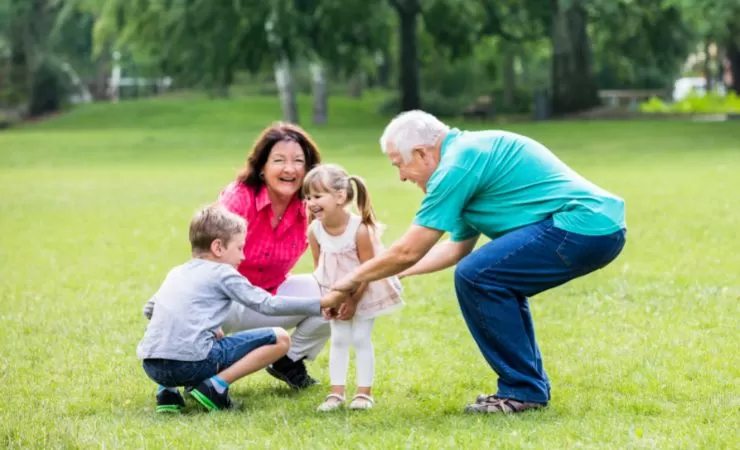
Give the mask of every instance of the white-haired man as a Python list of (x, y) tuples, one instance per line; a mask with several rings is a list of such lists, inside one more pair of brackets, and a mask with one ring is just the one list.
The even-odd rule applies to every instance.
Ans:
[[(450, 128), (435, 117), (422, 111), (408, 111), (394, 118), (385, 129), (380, 141), (381, 147), (399, 172), (401, 180), (414, 182), (426, 193), (412, 225), (405, 234), (385, 252), (365, 263), (334, 286), (334, 291), (353, 291), (359, 284), (397, 274), (408, 276), (434, 272), (457, 264), (454, 277), (456, 294), (465, 320), (485, 359), (498, 375), (498, 390), (494, 395), (481, 395), (464, 409), (469, 412), (508, 413), (546, 406), (550, 399), (550, 384), (542, 363), (527, 298), (604, 267), (616, 258), (623, 249), (626, 234), (624, 200), (588, 181), (567, 166), (543, 145), (525, 136), (495, 130), (470, 132)], [(481, 233), (492, 240), (473, 251)], [(450, 233), (450, 239), (434, 246), (445, 232)]]

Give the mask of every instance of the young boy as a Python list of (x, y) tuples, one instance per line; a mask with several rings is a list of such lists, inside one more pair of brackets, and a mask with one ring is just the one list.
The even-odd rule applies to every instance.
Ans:
[(143, 367), (148, 376), (160, 385), (157, 394), (157, 412), (178, 412), (185, 404), (177, 387), (185, 386), (194, 399), (209, 410), (229, 409), (233, 406), (228, 394), (230, 384), (243, 377), (266, 367), (286, 354), (290, 345), (290, 337), (283, 328), (265, 328), (246, 331), (223, 337), (221, 326), (229, 311), (232, 301), (240, 302), (247, 307), (266, 315), (321, 315), (322, 308), (335, 308), (340, 305), (317, 299), (273, 296), (253, 285), (235, 270), (243, 259), (246, 224), (242, 218), (230, 212), (220, 205), (215, 204), (199, 210), (191, 221), (189, 235), (192, 251), (192, 259), (170, 271), (158, 291), (145, 305), (144, 315), (151, 320), (137, 349), (137, 357), (143, 361)]

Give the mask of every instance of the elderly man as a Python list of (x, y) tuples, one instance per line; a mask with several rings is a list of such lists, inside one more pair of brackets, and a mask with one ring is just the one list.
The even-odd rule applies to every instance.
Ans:
[[(334, 286), (334, 295), (355, 290), (360, 284), (397, 274), (408, 276), (435, 272), (457, 264), (454, 279), (456, 293), (464, 319), (487, 362), (498, 375), (498, 390), (494, 395), (481, 395), (464, 409), (468, 412), (509, 413), (547, 406), (550, 399), (550, 385), (536, 340), (528, 301), (529, 297), (604, 267), (617, 257), (625, 243), (624, 201), (580, 176), (541, 144), (527, 137), (503, 131), (463, 131), (449, 127), (435, 117), (422, 111), (408, 111), (394, 118), (386, 128), (380, 141), (382, 149), (399, 172), (401, 181), (410, 181), (418, 185), (425, 195), (413, 223), (404, 235), (385, 252), (368, 261)], [(473, 251), (481, 233), (492, 240)], [(445, 232), (450, 234), (449, 240), (434, 246)]]

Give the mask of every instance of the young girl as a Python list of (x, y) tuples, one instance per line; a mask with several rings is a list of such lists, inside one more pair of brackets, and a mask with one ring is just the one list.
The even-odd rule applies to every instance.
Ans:
[[(363, 262), (372, 258), (381, 247), (379, 239), (379, 229), (364, 182), (358, 177), (349, 175), (340, 167), (329, 164), (317, 166), (305, 176), (303, 189), (312, 222), (308, 234), (310, 246), (314, 260), (315, 276), (324, 294), (328, 293), (335, 282), (352, 271)], [(371, 332), (375, 317), (392, 311), (402, 306), (401, 285), (397, 277), (393, 277), (361, 285), (352, 298), (340, 307), (335, 318), (331, 323), (332, 334), (330, 356), (331, 392), (319, 407), (318, 411), (332, 411), (344, 405), (346, 377), (348, 368), (350, 344), (355, 347), (358, 390), (349, 407), (353, 409), (369, 409), (375, 405), (371, 392), (374, 373), (374, 357), (371, 339)], [(355, 198), (360, 215), (353, 214), (349, 209)]]

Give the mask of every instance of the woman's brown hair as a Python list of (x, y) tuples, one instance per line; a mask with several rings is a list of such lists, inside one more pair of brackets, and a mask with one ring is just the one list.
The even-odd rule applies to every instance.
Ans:
[[(297, 125), (283, 122), (277, 122), (263, 130), (257, 139), (247, 160), (244, 168), (240, 170), (237, 176), (238, 181), (258, 191), (264, 185), (264, 181), (260, 176), (272, 149), (277, 142), (290, 141), (298, 143), (303, 151), (305, 159), (305, 172), (307, 173), (321, 162), (320, 153), (317, 146), (306, 131)], [(297, 195), (302, 199), (304, 194), (300, 188)]]

